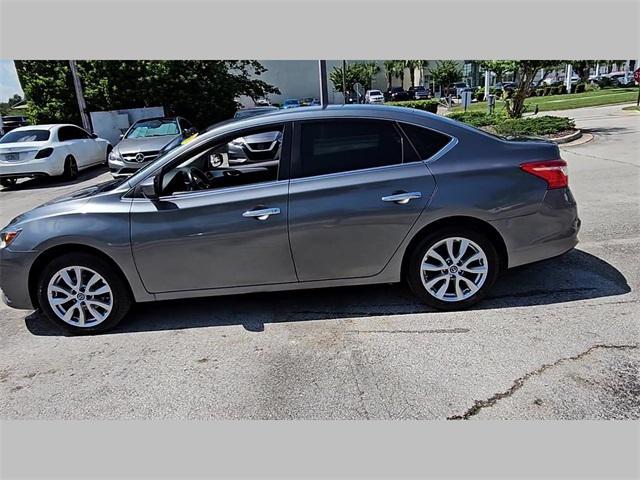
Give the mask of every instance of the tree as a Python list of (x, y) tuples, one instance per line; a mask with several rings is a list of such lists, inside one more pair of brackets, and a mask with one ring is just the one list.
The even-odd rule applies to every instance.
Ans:
[(533, 88), (533, 81), (535, 77), (541, 69), (549, 69), (558, 67), (558, 61), (547, 61), (526, 60), (514, 62), (519, 82), (513, 93), (511, 100), (505, 100), (505, 106), (510, 117), (513, 118), (520, 118), (524, 111), (524, 103)]
[[(259, 62), (247, 60), (207, 61), (78, 61), (78, 66), (88, 110), (93, 111), (159, 106), (163, 106), (167, 115), (184, 115), (201, 128), (232, 116), (238, 106), (237, 99), (241, 94), (256, 99), (271, 93), (280, 93), (276, 88), (257, 78), (266, 70)], [(79, 123), (79, 115), (68, 63), (59, 61), (16, 61), (16, 66), (21, 83), (29, 101), (28, 115), (34, 123), (51, 122), (66, 122)]]
[(486, 60), (480, 62), (479, 66), (486, 71), (493, 72), (496, 76), (496, 82), (502, 82), (504, 74), (510, 72), (514, 72), (516, 68), (516, 62), (507, 60)]
[(453, 83), (460, 80), (462, 76), (462, 70), (457, 62), (450, 60), (436, 61), (436, 67), (431, 72), (433, 80), (447, 91), (449, 90)]
[[(358, 83), (371, 90), (373, 79), (380, 71), (380, 67), (374, 62), (367, 62), (365, 63), (356, 63), (346, 65), (345, 82), (347, 93), (352, 92), (356, 83)], [(343, 86), (343, 68), (335, 65), (329, 77), (333, 84), (336, 91), (342, 92)]]
[(595, 68), (597, 61), (595, 60), (575, 60), (570, 62), (571, 63), (573, 72), (579, 77), (580, 83), (584, 83), (588, 82), (591, 67)]
[(395, 75), (396, 63), (396, 61), (390, 60), (382, 62), (384, 67), (387, 80), (387, 90), (390, 90), (392, 85), (392, 79)]
[(416, 86), (415, 81), (415, 70), (419, 68), (423, 68), (429, 63), (424, 60), (403, 60), (403, 69), (407, 68), (409, 71), (411, 86)]

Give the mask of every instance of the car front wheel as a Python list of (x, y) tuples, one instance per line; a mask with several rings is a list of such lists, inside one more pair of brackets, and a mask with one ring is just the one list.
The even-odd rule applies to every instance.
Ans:
[(95, 256), (83, 253), (63, 255), (49, 262), (39, 277), (37, 291), (39, 306), (48, 319), (72, 334), (82, 334), (102, 332), (114, 327), (122, 319), (129, 309), (132, 302), (130, 293), (121, 275), (117, 270), (104, 260)]
[(497, 251), (491, 240), (483, 234), (470, 229), (446, 229), (422, 240), (413, 251), (409, 259), (407, 279), (412, 291), (425, 303), (440, 310), (457, 310), (467, 308), (482, 300), (495, 282), (500, 268)]

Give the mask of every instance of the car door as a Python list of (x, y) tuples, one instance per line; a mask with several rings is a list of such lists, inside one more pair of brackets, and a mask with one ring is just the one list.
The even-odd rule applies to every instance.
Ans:
[(64, 126), (59, 129), (58, 135), (59, 141), (63, 142), (75, 159), (79, 169), (85, 168), (95, 163), (97, 158), (96, 143), (84, 130), (74, 126)]
[[(205, 174), (213, 187), (198, 191), (175, 192), (155, 200), (139, 198), (132, 201), (131, 218), (131, 243), (136, 266), (147, 290), (154, 293), (297, 282), (289, 245), (287, 228), (288, 208), (288, 176), (290, 141), (289, 127), (284, 125), (272, 125), (266, 128), (245, 130), (194, 146), (179, 158), (179, 165), (190, 156), (198, 162), (201, 148), (211, 167)], [(244, 136), (274, 130), (283, 132), (283, 144), (273, 157), (260, 164), (229, 167), (227, 150), (230, 142)], [(169, 184), (178, 178), (178, 170), (186, 167), (177, 167), (165, 173), (165, 180), (170, 178)]]
[(394, 122), (383, 120), (353, 119), (327, 119), (301, 122), (296, 124), (289, 203), (289, 234), (296, 270), (300, 281), (309, 281), (374, 276), (382, 271), (427, 204), (436, 184), (424, 162), (420, 161), (404, 135)]

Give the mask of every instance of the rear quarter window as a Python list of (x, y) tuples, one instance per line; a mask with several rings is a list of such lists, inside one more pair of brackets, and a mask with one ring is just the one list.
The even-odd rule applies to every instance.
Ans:
[(427, 128), (405, 123), (400, 123), (401, 128), (415, 149), (420, 159), (423, 160), (429, 159), (441, 150), (451, 141), (451, 137), (436, 131)]

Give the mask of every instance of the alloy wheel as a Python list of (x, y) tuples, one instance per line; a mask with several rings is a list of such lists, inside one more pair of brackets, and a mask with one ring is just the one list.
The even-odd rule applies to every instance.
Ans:
[(113, 294), (111, 288), (103, 276), (89, 268), (81, 266), (70, 266), (61, 269), (52, 276), (47, 288), (47, 298), (50, 306), (54, 313), (64, 322), (75, 327), (93, 327), (105, 321), (113, 309)]
[(465, 300), (474, 295), (484, 284), (488, 275), (488, 264), (487, 255), (479, 245), (471, 240), (461, 237), (450, 237), (441, 240), (432, 245), (422, 259), (420, 270), (422, 283), (426, 291), (437, 300), (448, 302), (457, 302)]

